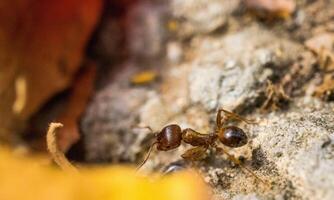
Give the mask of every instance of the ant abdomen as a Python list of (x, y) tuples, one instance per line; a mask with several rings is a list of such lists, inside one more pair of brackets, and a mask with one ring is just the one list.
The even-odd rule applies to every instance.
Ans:
[(172, 124), (163, 128), (157, 135), (157, 149), (161, 151), (166, 151), (179, 147), (181, 143), (182, 139), (182, 132), (181, 127), (175, 124)]
[(235, 126), (226, 126), (228, 127), (221, 128), (218, 133), (218, 137), (221, 142), (222, 143), (227, 146), (229, 147), (233, 147), (234, 148), (243, 146), (246, 144), (247, 144), (248, 139), (246, 134), (245, 133), (242, 129)]

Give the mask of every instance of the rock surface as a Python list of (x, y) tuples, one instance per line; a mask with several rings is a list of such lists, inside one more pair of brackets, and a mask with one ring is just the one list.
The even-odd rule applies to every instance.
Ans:
[[(138, 109), (147, 98), (147, 91), (140, 88), (130, 88), (127, 82), (121, 80), (126, 80), (129, 76), (129, 72), (118, 72), (124, 74), (116, 79), (116, 83), (108, 85), (99, 91), (97, 95), (92, 100), (92, 102), (86, 112), (85, 117), (83, 117), (81, 124), (83, 135), (85, 139), (85, 148), (87, 152), (86, 157), (87, 161), (93, 162), (109, 162), (134, 161), (137, 153), (142, 150), (137, 148), (142, 144), (132, 145), (141, 141), (137, 137), (133, 137), (134, 133), (128, 125), (136, 125), (136, 118), (139, 114)], [(145, 133), (139, 135), (139, 137), (145, 136)]]
[[(163, 52), (162, 48), (166, 46), (167, 58), (156, 58), (160, 53), (141, 52), (136, 49), (130, 57), (144, 57), (151, 58), (150, 63), (159, 60), (160, 73), (162, 80), (144, 87), (130, 85), (129, 80), (132, 75), (146, 66), (144, 62), (129, 60), (131, 66), (116, 74), (116, 78), (98, 91), (82, 121), (87, 160), (98, 162), (103, 161), (139, 163), (152, 143), (155, 135), (145, 129), (132, 129), (137, 125), (147, 125), (157, 132), (167, 124), (177, 123), (183, 128), (190, 127), (204, 134), (214, 130), (216, 110), (220, 107), (239, 113), (243, 113), (245, 117), (256, 119), (260, 124), (253, 125), (235, 124), (246, 130), (251, 142), (241, 148), (229, 149), (230, 153), (243, 160), (245, 165), (262, 179), (271, 183), (271, 187), (267, 187), (248, 173), (244, 173), (240, 168), (229, 161), (226, 156), (220, 155), (213, 149), (209, 149), (207, 157), (202, 161), (190, 164), (182, 161), (180, 155), (190, 146), (183, 144), (177, 149), (166, 152), (153, 151), (151, 156), (140, 172), (145, 173), (163, 170), (175, 162), (180, 163), (181, 168), (194, 167), (201, 172), (205, 181), (212, 186), (215, 199), (305, 199), (326, 200), (333, 199), (334, 177), (334, 122), (333, 103), (321, 102), (305, 92), (312, 86), (310, 80), (321, 77), (322, 72), (314, 65), (316, 57), (303, 46), (299, 32), (291, 28), (299, 16), (281, 24), (264, 24), (245, 14), (239, 1), (183, 1), (173, 0), (169, 8), (171, 21), (176, 20), (177, 26), (171, 26), (176, 35), (156, 41), (165, 42), (170, 45), (160, 44), (158, 52)], [(274, 84), (286, 86), (293, 95), (297, 89), (299, 96), (292, 96), (289, 104), (285, 110), (260, 110), (263, 103), (277, 93), (268, 91), (268, 79)], [(313, 6), (305, 3), (296, 8), (298, 12), (306, 12), (303, 6)], [(143, 12), (138, 12), (143, 18), (137, 17), (145, 21), (151, 17)], [(151, 25), (142, 21), (142, 30)], [(146, 0), (144, 10), (151, 8)], [(162, 24), (155, 25), (160, 30), (164, 30)], [(164, 34), (153, 38), (165, 38)], [(289, 37), (290, 32), (297, 37)], [(159, 20), (154, 23), (165, 23)], [(118, 69), (124, 67), (117, 64)], [(225, 29), (221, 32), (222, 25)]]
[[(173, 0), (170, 4), (172, 16), (177, 20), (179, 25), (178, 32), (179, 37), (188, 37), (195, 34), (209, 33), (218, 29), (226, 25), (227, 21), (227, 17), (232, 14), (234, 10), (238, 8), (239, 1), (228, 1), (210, 0), (210, 3), (206, 0), (190, 0), (186, 1), (178, 0)], [(210, 23), (207, 22), (210, 21)]]
[(254, 128), (252, 134), (256, 135), (254, 141), (254, 145), (258, 144), (265, 153), (268, 159), (275, 163), (280, 173), (289, 179), (294, 185), (298, 194), (306, 199), (310, 197), (313, 199), (332, 199), (334, 196), (334, 167), (334, 123), (333, 106), (328, 107), (324, 107), (320, 109), (307, 107), (305, 110), (305, 105), (301, 105), (298, 109), (285, 113), (278, 113), (274, 115), (266, 117), (264, 124)]
[(195, 103), (200, 102), (209, 110), (215, 109), (218, 105), (230, 110), (242, 109), (254, 105), (264, 90), (266, 80), (271, 79), (275, 76), (280, 76), (281, 71), (287, 70), (286, 68), (291, 62), (297, 58), (297, 52), (302, 51), (302, 46), (283, 38), (280, 38), (258, 26), (245, 27), (241, 32), (230, 34), (220, 38), (201, 38), (194, 42), (194, 48), (199, 50), (195, 53), (197, 57), (192, 64), (194, 68), (189, 77), (190, 87), (190, 98)]

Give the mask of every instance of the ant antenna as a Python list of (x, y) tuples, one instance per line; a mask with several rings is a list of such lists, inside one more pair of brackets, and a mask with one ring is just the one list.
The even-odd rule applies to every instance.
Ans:
[(134, 129), (138, 128), (139, 129), (148, 129), (152, 134), (154, 132), (152, 128), (150, 126), (146, 126), (132, 125), (131, 128)]
[(253, 176), (258, 180), (262, 182), (264, 184), (268, 186), (270, 186), (270, 183), (267, 182), (262, 179), (255, 174), (252, 170), (245, 166), (237, 159), (232, 155), (227, 152), (227, 151), (222, 148), (218, 147), (216, 147), (216, 148), (219, 152), (224, 153), (228, 156), (231, 161), (242, 168), (243, 169), (250, 173)]
[(136, 169), (137, 173), (138, 171), (146, 162), (150, 156), (151, 153), (153, 149), (154, 145), (158, 144), (158, 142), (154, 142), (150, 147), (150, 148), (145, 158), (142, 162)]

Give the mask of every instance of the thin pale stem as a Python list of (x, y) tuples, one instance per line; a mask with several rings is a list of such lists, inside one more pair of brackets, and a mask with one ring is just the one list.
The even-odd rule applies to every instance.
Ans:
[(58, 129), (63, 127), (63, 124), (59, 123), (51, 123), (47, 132), (47, 146), (48, 150), (52, 157), (55, 163), (57, 163), (59, 167), (65, 171), (71, 172), (74, 173), (78, 173), (78, 171), (76, 167), (71, 164), (65, 156), (64, 153), (59, 150), (57, 143), (57, 135), (56, 137), (57, 131)]

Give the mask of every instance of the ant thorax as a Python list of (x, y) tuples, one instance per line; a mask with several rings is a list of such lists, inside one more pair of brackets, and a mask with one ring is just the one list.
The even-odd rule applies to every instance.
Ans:
[(188, 128), (183, 130), (182, 139), (184, 142), (193, 146), (209, 146), (214, 143), (214, 142), (217, 137), (217, 135), (212, 133), (213, 134), (203, 134), (195, 131), (192, 129)]

